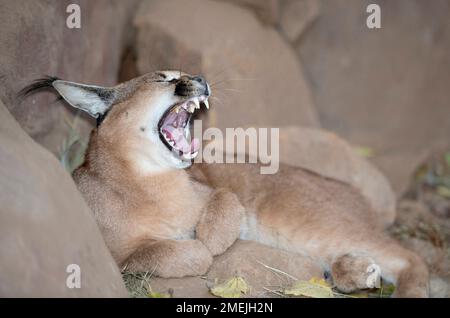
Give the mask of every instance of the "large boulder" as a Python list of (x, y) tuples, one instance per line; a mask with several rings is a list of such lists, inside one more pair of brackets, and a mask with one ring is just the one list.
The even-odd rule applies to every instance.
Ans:
[[(0, 100), (0, 181), (0, 265), (0, 297), (126, 297), (127, 295), (120, 273), (104, 242), (93, 216), (71, 178), (60, 165), (53, 155), (33, 141), (20, 127)], [(68, 278), (70, 283), (77, 282), (69, 275), (76, 273), (76, 268), (67, 267), (71, 264), (79, 265), (81, 277), (81, 288), (69, 289), (65, 283)]]
[(423, 160), (424, 150), (429, 150), (435, 142), (448, 140), (450, 133), (450, 91), (447, 84), (450, 80), (450, 27), (449, 21), (450, 2), (446, 0), (427, 1), (415, 0), (377, 1), (381, 9), (381, 29), (366, 28), (367, 6), (375, 1), (344, 0), (322, 1), (319, 17), (303, 37), (297, 48), (310, 81), (321, 124), (326, 128), (334, 131), (355, 144), (373, 149), (374, 155), (373, 160), (391, 181), (396, 192), (400, 195), (407, 187), (414, 164)]
[[(32, 138), (55, 154), (60, 154), (62, 145), (69, 135), (70, 129), (68, 125), (73, 122), (75, 115), (80, 117), (76, 128), (85, 139), (94, 122), (86, 116), (79, 114), (64, 106), (62, 102), (53, 102), (57, 99), (54, 94), (46, 93), (38, 94), (25, 100), (16, 100), (16, 94), (33, 80), (44, 75), (55, 75), (68, 80), (104, 85), (112, 85), (116, 83), (123, 47), (129, 37), (127, 25), (137, 1), (104, 0), (92, 1), (85, 0), (69, 1), (52, 1), (48, 0), (34, 1), (20, 0), (14, 1), (0, 0), (0, 64), (2, 68), (0, 76), (0, 98), (18, 121), (22, 127)], [(70, 3), (79, 3), (81, 10), (81, 29), (69, 29), (66, 25), (66, 20), (69, 15), (65, 10)]]
[(260, 19), (263, 24), (275, 26), (278, 24), (280, 16), (280, 0), (217, 0), (220, 1), (227, 2), (236, 4), (245, 8), (249, 9), (254, 12), (256, 16)]
[(265, 27), (247, 10), (235, 5), (218, 1), (194, 0), (184, 2), (181, 11), (179, 1), (169, 0), (144, 1), (134, 22), (137, 29), (137, 66), (140, 73), (145, 73), (156, 69), (175, 68), (179, 67), (189, 73), (203, 73), (212, 85), (213, 96), (211, 100), (212, 108), (208, 115), (209, 126), (215, 126), (221, 128), (242, 126), (250, 122), (263, 127), (297, 124), (316, 127), (317, 123), (309, 89), (302, 73), (302, 68), (291, 48), (274, 29)]
[(280, 30), (291, 43), (296, 44), (300, 39), (300, 37), (318, 16), (319, 14), (319, 0), (282, 0), (280, 4), (280, 15), (279, 22)]
[(216, 0), (219, 1), (233, 3), (249, 10), (255, 14), (264, 25), (271, 26), (280, 30), (282, 35), (290, 42), (294, 44), (298, 41), (301, 35), (311, 24), (318, 16), (319, 12), (319, 0)]

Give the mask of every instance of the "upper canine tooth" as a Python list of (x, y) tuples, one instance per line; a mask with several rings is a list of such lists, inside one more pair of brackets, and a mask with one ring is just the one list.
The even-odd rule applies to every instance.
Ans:
[(208, 99), (205, 99), (203, 102), (207, 109), (209, 109), (209, 104)]

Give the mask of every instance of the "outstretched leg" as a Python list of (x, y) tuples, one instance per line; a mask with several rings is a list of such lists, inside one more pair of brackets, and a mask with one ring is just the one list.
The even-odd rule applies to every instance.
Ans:
[(166, 278), (171, 277), (195, 276), (205, 274), (209, 268), (212, 262), (212, 255), (206, 246), (198, 240), (162, 240), (143, 245), (127, 259), (125, 263), (128, 270), (135, 272), (153, 272), (157, 276)]

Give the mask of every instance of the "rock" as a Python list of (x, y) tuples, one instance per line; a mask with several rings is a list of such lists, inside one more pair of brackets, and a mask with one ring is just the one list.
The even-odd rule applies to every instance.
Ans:
[[(220, 282), (224, 281), (236, 275), (243, 277), (250, 287), (251, 292), (246, 296), (253, 297), (273, 297), (276, 295), (264, 289), (264, 287), (274, 289), (284, 287), (288, 287), (295, 282), (295, 278), (299, 280), (308, 280), (314, 277), (323, 278), (324, 273), (320, 266), (307, 257), (262, 245), (251, 241), (237, 241), (234, 245), (223, 254), (215, 258), (214, 262), (207, 276), (213, 282), (216, 278)], [(284, 272), (285, 274), (275, 273), (273, 269)], [(272, 269), (265, 267), (270, 266)]]
[(448, 298), (450, 295), (450, 285), (448, 279), (447, 281), (441, 278), (437, 277), (431, 277), (430, 282), (430, 298)]
[(414, 176), (413, 175), (417, 169), (425, 160), (429, 153), (430, 149), (434, 149), (434, 145), (428, 149), (399, 149), (390, 153), (374, 155), (374, 157), (369, 159), (388, 177), (397, 197), (400, 198), (407, 190)]
[(297, 48), (312, 88), (314, 99), (323, 127), (334, 131), (354, 144), (372, 148), (375, 154), (373, 159), (376, 164), (383, 162), (379, 166), (395, 187), (398, 195), (404, 190), (410, 173), (409, 162), (418, 162), (424, 150), (430, 149), (435, 142), (448, 140), (450, 133), (449, 99), (450, 65), (450, 27), (449, 20), (450, 4), (447, 0), (439, 0), (428, 3), (418, 0), (383, 1), (379, 3), (381, 7), (381, 29), (368, 29), (365, 24), (367, 16), (366, 7), (374, 1), (346, 0), (321, 1), (320, 16), (303, 37)]
[(261, 21), (263, 24), (275, 26), (279, 22), (280, 8), (279, 0), (220, 0), (218, 1), (233, 3), (244, 7), (252, 10)]
[(210, 298), (214, 297), (209, 291), (207, 284), (207, 280), (199, 276), (194, 277), (172, 278), (162, 278), (154, 277), (150, 279), (150, 285), (153, 292), (163, 293), (166, 294), (170, 294), (169, 290), (173, 290), (173, 298)]
[[(313, 277), (322, 278), (324, 274), (320, 266), (307, 257), (292, 253), (272, 248), (255, 242), (239, 240), (223, 254), (215, 258), (212, 266), (205, 278), (195, 277), (189, 277), (173, 279), (152, 278), (150, 282), (152, 290), (165, 293), (172, 288), (174, 297), (213, 297), (209, 292), (209, 288), (216, 280), (220, 283), (227, 280), (236, 275), (242, 276), (250, 287), (250, 291), (245, 297), (276, 297), (276, 295), (263, 288), (273, 289), (290, 286), (295, 281), (287, 275), (290, 275), (298, 279), (307, 280)], [(286, 274), (277, 273), (263, 265), (269, 266)]]
[(139, 72), (144, 73), (157, 69), (174, 68), (180, 67), (184, 71), (195, 74), (202, 73), (212, 85), (211, 109), (206, 120), (209, 126), (215, 126), (220, 128), (239, 127), (251, 123), (264, 127), (298, 124), (309, 126), (317, 126), (317, 121), (309, 90), (303, 77), (301, 67), (291, 49), (274, 29), (264, 27), (246, 10), (234, 5), (217, 1), (193, 0), (183, 4), (183, 10), (179, 10), (179, 1), (155, 0), (143, 2), (134, 23), (138, 29), (136, 50), (138, 59), (137, 63)]
[[(0, 181), (0, 256), (0, 297), (126, 297), (127, 295), (120, 273), (104, 242), (93, 216), (71, 178), (64, 170), (53, 155), (32, 140), (20, 127), (0, 101)], [(66, 281), (70, 274), (65, 271), (70, 263), (79, 265), (81, 272), (81, 288), (68, 289)]]
[[(70, 29), (65, 26), (67, 17), (66, 6), (71, 2), (63, 1), (33, 1), (19, 0), (17, 1), (2, 1), (0, 15), (0, 62), (2, 69), (0, 80), (0, 98), (18, 121), (24, 130), (39, 143), (57, 155), (61, 152), (61, 148), (70, 131), (67, 122), (72, 122), (77, 113), (60, 102), (55, 102), (56, 96), (50, 93), (37, 94), (23, 101), (16, 100), (16, 94), (32, 81), (45, 75), (55, 75), (68, 80), (104, 85), (111, 85), (116, 83), (122, 49), (129, 35), (126, 26), (137, 1), (102, 0), (96, 1), (78, 0), (81, 10), (81, 29)], [(79, 114), (78, 129), (82, 137), (86, 138), (94, 122), (87, 116)]]
[(291, 43), (296, 43), (304, 32), (319, 15), (319, 4), (318, 0), (282, 0), (280, 6), (280, 27), (282, 32)]

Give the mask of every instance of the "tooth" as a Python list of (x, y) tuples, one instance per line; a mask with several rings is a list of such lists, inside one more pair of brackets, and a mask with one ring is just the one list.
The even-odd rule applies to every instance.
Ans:
[(193, 101), (195, 105), (196, 110), (197, 109), (200, 109), (199, 99), (198, 98), (194, 98)]
[(209, 104), (208, 99), (205, 99), (203, 102), (207, 109), (209, 109)]
[(195, 111), (196, 105), (194, 103), (190, 102), (189, 105), (189, 109), (187, 110), (191, 113), (193, 113)]

